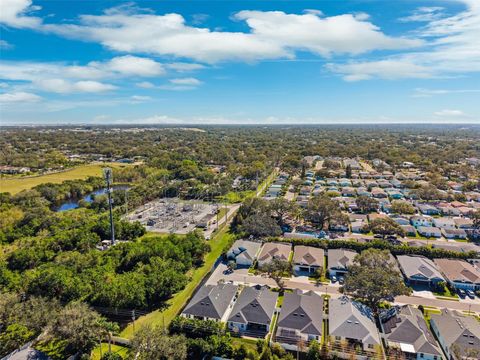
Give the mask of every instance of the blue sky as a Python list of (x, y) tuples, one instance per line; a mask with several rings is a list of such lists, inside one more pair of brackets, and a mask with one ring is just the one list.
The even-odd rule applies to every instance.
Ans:
[(433, 1), (397, 0), (263, 1), (70, 1), (0, 0), (0, 120), (2, 125), (91, 123), (108, 124), (218, 123), (222, 124), (377, 123), (480, 123), (480, 0)]

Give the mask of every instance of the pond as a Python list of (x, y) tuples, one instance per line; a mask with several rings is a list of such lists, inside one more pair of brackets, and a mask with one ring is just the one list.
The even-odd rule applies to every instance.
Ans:
[[(86, 195), (81, 198), (75, 199), (69, 199), (58, 205), (55, 209), (56, 212), (60, 212), (75, 209), (79, 207), (79, 203), (82, 199), (88, 203), (93, 202), (95, 196), (102, 195), (106, 194), (106, 189), (102, 188), (94, 191)], [(129, 189), (130, 187), (126, 185), (116, 185), (112, 187), (113, 191), (117, 191), (120, 190), (124, 191)]]

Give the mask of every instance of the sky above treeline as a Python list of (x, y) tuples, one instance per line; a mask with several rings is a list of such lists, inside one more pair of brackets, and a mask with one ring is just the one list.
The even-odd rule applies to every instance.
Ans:
[(480, 123), (480, 0), (344, 0), (314, 1), (139, 1), (135, 2), (99, 0), (0, 0), (0, 125), (41, 124), (328, 124), (355, 123)]

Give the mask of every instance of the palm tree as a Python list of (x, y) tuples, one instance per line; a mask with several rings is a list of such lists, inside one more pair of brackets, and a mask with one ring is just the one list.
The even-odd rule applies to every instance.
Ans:
[(118, 324), (114, 322), (110, 322), (103, 319), (102, 319), (100, 324), (103, 331), (103, 334), (107, 336), (108, 340), (108, 352), (111, 353), (112, 351), (111, 347), (113, 335), (119, 333), (120, 329)]

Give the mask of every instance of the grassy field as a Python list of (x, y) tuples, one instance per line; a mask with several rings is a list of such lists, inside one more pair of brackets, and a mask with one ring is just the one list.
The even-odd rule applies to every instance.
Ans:
[[(209, 271), (217, 259), (222, 253), (225, 248), (228, 247), (235, 236), (228, 231), (228, 227), (224, 227), (209, 243), (211, 246), (211, 250), (205, 257), (204, 265), (193, 272), (191, 279), (187, 286), (181, 291), (173, 296), (167, 303), (167, 308), (162, 311), (154, 311), (138, 319), (135, 323), (136, 329), (145, 324), (156, 325), (163, 325), (168, 326), (171, 320), (175, 317), (190, 298), (200, 282)], [(133, 329), (132, 325), (129, 325), (121, 332), (120, 336), (126, 338), (131, 338), (133, 334)]]
[(61, 183), (67, 180), (85, 179), (90, 176), (101, 176), (103, 167), (107, 167), (119, 168), (132, 165), (115, 163), (106, 163), (102, 164), (94, 164), (84, 165), (60, 172), (36, 176), (20, 177), (0, 179), (0, 192), (10, 192), (11, 194), (15, 194), (23, 190), (27, 190), (44, 183)]
[[(91, 360), (98, 360), (102, 359), (100, 354), (104, 354), (108, 352), (108, 344), (104, 343), (102, 343), (101, 349), (98, 347), (92, 351), (91, 356)], [(127, 355), (128, 349), (124, 347), (113, 344), (112, 345), (112, 351), (113, 353), (117, 353), (125, 359), (127, 358)]]

